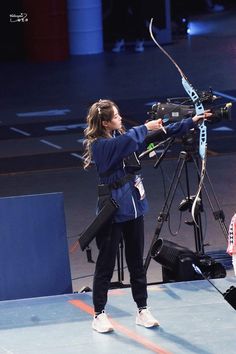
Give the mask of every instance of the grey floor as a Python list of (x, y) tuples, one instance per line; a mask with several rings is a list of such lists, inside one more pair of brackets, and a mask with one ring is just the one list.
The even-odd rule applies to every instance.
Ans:
[[(168, 97), (176, 97), (185, 95), (178, 72), (160, 50), (148, 43), (143, 54), (135, 54), (131, 47), (125, 52), (116, 55), (108, 51), (98, 55), (71, 57), (68, 61), (55, 63), (11, 62), (1, 62), (4, 84), (4, 94), (1, 101), (1, 119), (3, 131), (3, 137), (0, 143), (1, 168), (0, 183), (1, 196), (37, 194), (59, 191), (64, 193), (66, 223), (69, 247), (94, 217), (97, 179), (95, 171), (85, 172), (81, 169), (82, 133), (86, 112), (90, 103), (100, 98), (109, 97), (119, 104), (128, 125), (142, 123), (147, 117), (148, 103)], [(205, 90), (211, 87), (232, 102), (236, 101), (235, 68), (235, 45), (236, 31), (235, 10), (216, 14), (209, 14), (193, 20), (192, 25), (206, 30), (188, 38), (178, 38), (164, 48), (174, 57), (196, 89)], [(220, 205), (225, 214), (225, 223), (228, 227), (230, 220), (236, 209), (235, 194), (236, 147), (235, 138), (235, 114), (233, 109), (232, 122), (223, 121), (215, 127), (209, 127), (209, 156), (207, 164), (208, 173)], [(164, 200), (164, 184), (169, 184), (178, 155), (174, 153), (163, 160), (160, 168), (154, 169), (155, 160), (143, 160), (143, 175), (151, 210), (146, 216), (146, 230), (145, 257), (149, 249)], [(170, 226), (164, 225), (161, 236), (195, 250), (194, 232), (192, 226), (185, 225), (184, 220), (190, 218), (187, 212), (183, 213), (181, 222), (178, 206), (184, 195), (180, 187), (172, 204), (170, 216)], [(217, 250), (226, 251), (226, 240), (217, 222), (213, 217), (213, 211), (219, 208), (215, 204), (212, 209), (203, 191), (204, 212), (202, 216), (205, 247), (205, 252)], [(84, 286), (91, 286), (94, 264), (87, 262), (86, 254), (78, 249), (70, 257), (74, 291), (78, 291)], [(161, 266), (152, 260), (148, 270), (148, 282), (162, 281)], [(192, 195), (196, 192), (196, 170), (190, 162), (189, 167), (190, 186)], [(96, 259), (97, 249), (92, 241), (92, 258)], [(206, 187), (212, 200), (213, 196), (206, 180)], [(65, 163), (65, 155), (69, 156), (73, 162)], [(169, 230), (175, 234), (180, 227), (179, 233), (174, 239)], [(130, 282), (125, 268), (125, 282)], [(226, 130), (213, 132), (223, 126)], [(42, 164), (50, 157), (46, 166)], [(34, 166), (39, 159), (41, 164)], [(10, 169), (4, 168), (10, 164)], [(115, 272), (114, 279), (118, 278)]]
[[(57, 296), (0, 302), (0, 311), (1, 317), (0, 330), (1, 336), (0, 353), (5, 354), (55, 354), (72, 354), (84, 352), (89, 353), (119, 353), (123, 351), (130, 353), (140, 353), (179, 354), (186, 353), (219, 354), (223, 352), (234, 354), (236, 349), (236, 345), (232, 335), (236, 325), (235, 311), (224, 299), (207, 281), (195, 281), (174, 283), (170, 284), (154, 285), (148, 287), (150, 305), (153, 312), (160, 322), (160, 327), (149, 329), (135, 325), (135, 309), (131, 296), (131, 289), (118, 289), (109, 291), (109, 303), (107, 311), (115, 331), (108, 334), (100, 334), (91, 330), (92, 312), (92, 302), (91, 293), (75, 294), (68, 294)], [(213, 280), (220, 291), (224, 291), (236, 281), (235, 277)]]

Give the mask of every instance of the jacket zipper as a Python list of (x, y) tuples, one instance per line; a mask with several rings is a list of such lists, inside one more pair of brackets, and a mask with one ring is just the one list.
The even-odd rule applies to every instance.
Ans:
[(137, 210), (134, 199), (133, 200), (133, 196), (131, 196), (134, 209), (135, 216), (134, 217), (136, 220), (137, 216)]

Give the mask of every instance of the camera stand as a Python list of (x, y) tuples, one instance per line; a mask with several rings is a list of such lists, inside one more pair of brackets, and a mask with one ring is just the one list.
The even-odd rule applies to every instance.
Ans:
[[(170, 209), (175, 195), (176, 190), (180, 181), (183, 170), (185, 170), (186, 184), (187, 192), (187, 196), (180, 206), (180, 210), (187, 210), (191, 211), (192, 201), (193, 203), (194, 196), (190, 196), (190, 188), (188, 172), (188, 162), (193, 162), (197, 171), (198, 181), (200, 180), (200, 173), (198, 165), (198, 160), (197, 153), (192, 151), (181, 151), (179, 155), (177, 166), (174, 172), (164, 205), (157, 219), (157, 225), (153, 239), (144, 264), (145, 271), (147, 272), (151, 259), (152, 248), (159, 237), (163, 226), (164, 222), (168, 220), (169, 214)], [(194, 233), (196, 252), (199, 255), (204, 255), (204, 244), (202, 227), (201, 214), (200, 214), (203, 210), (203, 206), (201, 192), (199, 198), (197, 202), (195, 212), (195, 217), (196, 223), (193, 221), (187, 223), (193, 226), (194, 230)], [(227, 228), (224, 221), (225, 219), (224, 214), (220, 207), (207, 172), (206, 171), (205, 177), (208, 181), (216, 204), (218, 208), (217, 210), (214, 210), (213, 204), (211, 200), (208, 192), (204, 183), (203, 184), (203, 188), (206, 194), (208, 201), (213, 213), (214, 218), (219, 221), (220, 226), (227, 241), (228, 233)]]
[(131, 286), (123, 283), (124, 279), (124, 244), (123, 237), (120, 242), (117, 254), (117, 267), (118, 281), (110, 283), (110, 289), (122, 288), (126, 288)]

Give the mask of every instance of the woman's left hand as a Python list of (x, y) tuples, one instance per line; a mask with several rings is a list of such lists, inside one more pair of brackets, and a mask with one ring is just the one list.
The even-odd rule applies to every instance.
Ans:
[(206, 110), (205, 109), (204, 114), (198, 115), (196, 115), (192, 118), (193, 122), (197, 123), (198, 121), (203, 119), (204, 120), (208, 120), (209, 118), (209, 121), (211, 116), (212, 118), (212, 114), (210, 110), (208, 110), (210, 109)]

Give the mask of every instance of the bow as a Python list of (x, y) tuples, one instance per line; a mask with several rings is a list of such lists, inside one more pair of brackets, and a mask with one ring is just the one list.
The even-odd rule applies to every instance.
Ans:
[[(177, 69), (181, 76), (182, 80), (182, 84), (185, 90), (195, 106), (195, 110), (197, 115), (204, 115), (204, 108), (200, 98), (195, 90), (189, 81), (184, 73), (179, 66), (166, 50), (157, 42), (153, 34), (152, 29), (153, 18), (152, 18), (149, 25), (149, 32), (152, 39), (157, 46), (169, 59), (174, 65)], [(192, 205), (191, 213), (194, 221), (197, 226), (198, 226), (195, 219), (195, 210), (203, 184), (204, 179), (206, 171), (206, 167), (207, 145), (207, 129), (205, 123), (203, 119), (198, 125), (200, 131), (199, 140), (199, 154), (201, 158), (202, 162), (202, 166), (199, 184), (198, 190)]]

